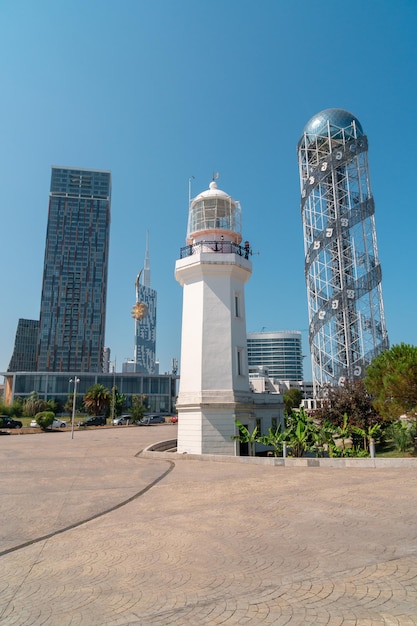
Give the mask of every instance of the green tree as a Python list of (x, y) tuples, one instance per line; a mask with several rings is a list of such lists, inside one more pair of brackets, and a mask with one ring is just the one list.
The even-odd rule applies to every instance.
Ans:
[(416, 453), (415, 446), (416, 448), (416, 438), (417, 432), (416, 428), (417, 424), (414, 420), (412, 423), (401, 420), (397, 420), (390, 423), (386, 429), (385, 434), (388, 440), (392, 440), (396, 450), (402, 453), (408, 452), (414, 449), (414, 453)]
[(287, 414), (291, 413), (292, 409), (299, 409), (302, 399), (302, 393), (300, 389), (296, 388), (291, 388), (283, 394), (284, 407)]
[(49, 409), (48, 403), (45, 401), (39, 398), (37, 391), (32, 391), (28, 397), (23, 404), (23, 414), (29, 417), (34, 417), (38, 413)]
[(111, 392), (101, 384), (95, 384), (85, 393), (83, 401), (88, 414), (96, 416), (106, 414), (108, 413), (112, 398)]
[(330, 457), (333, 456), (333, 452), (335, 444), (333, 439), (334, 427), (330, 422), (316, 420), (314, 421), (315, 427), (311, 433), (314, 444), (314, 448), (317, 457), (324, 457), (326, 451)]
[(45, 431), (46, 430), (51, 426), (54, 420), (55, 416), (55, 414), (51, 411), (43, 411), (36, 414), (35, 419), (40, 428)]
[(0, 399), (0, 414), (3, 415), (11, 415), (10, 411), (10, 407), (8, 406)]
[(369, 451), (369, 444), (371, 439), (379, 439), (381, 433), (381, 429), (380, 424), (376, 423), (367, 429), (363, 429), (356, 426), (352, 426), (352, 432), (358, 435), (362, 438), (362, 446), (365, 451)]
[(306, 412), (302, 407), (299, 411), (292, 410), (291, 414), (287, 418), (287, 429), (288, 437), (287, 441), (291, 449), (291, 452), (294, 457), (302, 457), (305, 452), (314, 448), (315, 436), (317, 432), (317, 428), (314, 421)]
[(322, 405), (315, 413), (315, 417), (322, 422), (328, 421), (337, 426), (342, 427), (344, 422), (344, 416), (346, 413), (349, 417), (349, 424), (366, 430), (375, 423), (381, 420), (373, 405), (373, 398), (365, 387), (363, 380), (359, 379), (354, 381), (346, 381), (343, 386), (329, 386), (326, 390), (326, 396), (323, 400)]
[(6, 405), (0, 397), (0, 414), (5, 415), (17, 417), (21, 417), (23, 410), (23, 403), (21, 398), (16, 398), (11, 405)]
[(118, 391), (117, 385), (112, 388), (112, 406), (114, 402), (113, 411), (115, 418), (121, 415), (126, 405), (126, 396)]
[(132, 396), (132, 412), (131, 410), (132, 418), (132, 422), (136, 422), (140, 421), (143, 417), (145, 413), (146, 409), (146, 403), (147, 397), (142, 394), (140, 395), (136, 395)]
[(231, 436), (232, 440), (236, 440), (242, 443), (247, 443), (249, 447), (249, 455), (254, 457), (255, 451), (255, 445), (258, 440), (258, 429), (257, 425), (251, 433), (242, 423), (235, 419), (235, 423), (238, 428), (240, 432), (238, 435)]
[(417, 346), (401, 343), (394, 346), (378, 355), (367, 368), (364, 383), (369, 393), (373, 396), (375, 409), (385, 418), (389, 420), (398, 418), (403, 414), (415, 416), (417, 412)]
[(59, 404), (59, 402), (53, 399), (50, 399), (46, 401), (46, 405), (45, 410), (51, 411), (52, 412), (56, 414), (58, 411), (60, 407)]
[(272, 447), (274, 457), (278, 457), (282, 452), (284, 442), (287, 441), (288, 436), (288, 432), (282, 429), (282, 424), (279, 424), (276, 430), (269, 427), (268, 434), (260, 436), (257, 440), (262, 444), (268, 447)]
[(341, 450), (342, 456), (346, 456), (348, 447), (349, 449), (352, 444), (351, 440), (352, 432), (352, 427), (349, 421), (347, 413), (344, 413), (342, 425), (334, 425), (333, 430), (333, 437), (336, 441), (337, 447)]
[[(66, 401), (63, 406), (63, 410), (66, 412), (71, 414), (73, 409), (73, 404), (74, 394), (72, 391), (68, 396)], [(77, 394), (76, 399), (76, 405), (75, 409), (79, 412), (83, 410), (83, 399), (81, 395)]]

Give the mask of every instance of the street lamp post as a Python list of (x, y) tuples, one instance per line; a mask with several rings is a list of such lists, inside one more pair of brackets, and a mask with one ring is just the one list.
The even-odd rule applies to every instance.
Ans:
[(112, 367), (113, 371), (113, 381), (112, 394), (111, 415), (111, 423), (113, 426), (113, 423), (115, 415), (115, 393), (116, 389), (115, 382), (115, 377), (116, 359)]
[(76, 403), (77, 385), (80, 381), (80, 379), (79, 378), (75, 376), (74, 379), (70, 379), (69, 383), (74, 383), (73, 404), (72, 411), (71, 432), (71, 437), (73, 440), (74, 436), (74, 423), (75, 417)]

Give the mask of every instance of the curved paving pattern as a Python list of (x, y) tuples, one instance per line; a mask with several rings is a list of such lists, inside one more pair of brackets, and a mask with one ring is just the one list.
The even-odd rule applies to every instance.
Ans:
[[(414, 469), (354, 469), (290, 468), (189, 461), (177, 463), (173, 471), (140, 497), (119, 508), (64, 533), (3, 556), (0, 561), (0, 624), (15, 625), (175, 625), (260, 624), (301, 626), (311, 624), (334, 626), (345, 625), (417, 625), (417, 526), (416, 517), (417, 475)], [(135, 480), (143, 480), (153, 461), (135, 459), (133, 447), (142, 448), (141, 438), (161, 435), (161, 429), (150, 432), (142, 428), (117, 432), (117, 458), (128, 459), (120, 474), (126, 473), (127, 488), (134, 488)], [(94, 462), (102, 467), (102, 478), (110, 480), (116, 432), (82, 433), (94, 440)], [(76, 489), (77, 481), (71, 485), (72, 502), (78, 503), (95, 490)], [(71, 507), (61, 505), (59, 519), (71, 514)], [(72, 451), (62, 438), (63, 451), (56, 459)], [(14, 438), (9, 438), (10, 453), (14, 452)], [(109, 452), (108, 460), (102, 458), (100, 450)], [(121, 480), (120, 495), (127, 493)], [(82, 448), (71, 453), (81, 456)], [(112, 483), (109, 498), (114, 498)]]

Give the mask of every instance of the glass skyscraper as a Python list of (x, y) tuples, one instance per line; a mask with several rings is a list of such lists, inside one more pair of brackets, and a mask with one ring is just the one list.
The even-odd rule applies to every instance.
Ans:
[(302, 340), (300, 331), (276, 331), (266, 332), (248, 333), (247, 338), (248, 360), (249, 369), (257, 367), (267, 368), (269, 377), (281, 381), (295, 381), (299, 382), (303, 380), (303, 367)]
[(149, 237), (147, 233), (146, 242), (146, 248), (144, 266), (138, 275), (135, 283), (136, 293), (136, 301), (132, 311), (132, 316), (135, 321), (135, 333), (134, 356), (133, 362), (127, 363), (125, 367), (132, 367), (131, 371), (139, 372), (147, 374), (152, 374), (156, 373), (157, 366), (156, 361), (156, 326), (157, 304), (157, 292), (150, 287), (149, 241)]
[(18, 322), (13, 353), (8, 368), (8, 372), (24, 372), (35, 371), (36, 367), (36, 350), (39, 325), (39, 321), (20, 318)]
[(106, 171), (53, 167), (51, 181), (41, 302), (36, 368), (38, 372), (102, 372), (106, 310), (111, 194), (111, 173)]

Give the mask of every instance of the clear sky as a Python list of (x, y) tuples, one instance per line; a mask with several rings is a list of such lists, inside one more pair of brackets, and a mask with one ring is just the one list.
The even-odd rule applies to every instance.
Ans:
[(49, 188), (52, 165), (111, 170), (113, 183), (106, 341), (120, 370), (122, 361), (133, 357), (134, 327), (130, 312), (135, 300), (135, 276), (143, 266), (147, 229), (150, 237), (151, 286), (158, 291), (157, 349), (161, 373), (171, 369), (171, 359), (180, 357), (182, 290), (174, 278), (174, 265), (185, 242), (188, 208), (188, 181), (193, 175), (192, 196), (207, 188), (214, 170), (220, 173), (217, 185), (242, 203), (244, 236), (254, 249), (252, 276), (246, 288), (247, 331), (302, 330), (306, 380), (311, 376), (307, 337), (308, 315), (304, 272), (304, 255), (296, 145), (308, 120), (323, 108), (336, 107), (350, 110), (359, 120), (368, 138), (371, 182), (376, 204), (376, 222), (387, 326), (391, 344), (402, 342), (417, 345), (416, 215), (417, 75), (417, 1), (409, 0), (121, 0), (0, 0), (0, 178), (1, 246), (0, 371), (6, 371), (12, 352), (18, 318), (39, 319)]

